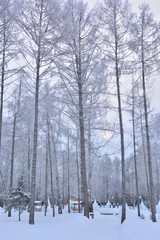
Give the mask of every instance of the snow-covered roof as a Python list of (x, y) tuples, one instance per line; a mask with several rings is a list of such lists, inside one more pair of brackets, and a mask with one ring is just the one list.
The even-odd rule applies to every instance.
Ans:
[(40, 204), (43, 202), (41, 201), (36, 201), (33, 203)]

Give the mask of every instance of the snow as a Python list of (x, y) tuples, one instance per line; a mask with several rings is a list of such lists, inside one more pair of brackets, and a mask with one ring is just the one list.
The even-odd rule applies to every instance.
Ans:
[(42, 201), (35, 201), (35, 204), (42, 204)]
[(147, 208), (143, 202), (144, 201), (141, 201), (140, 208), (141, 210), (145, 210), (146, 212)]
[(98, 206), (96, 199), (93, 204), (93, 211), (98, 211), (99, 213), (99, 207), (100, 209), (99, 204)]
[(111, 204), (109, 200), (106, 205), (107, 208), (110, 208), (111, 206)]
[(156, 213), (160, 214), (160, 200), (156, 206)]
[(18, 212), (13, 212), (11, 218), (8, 218), (6, 213), (1, 209), (0, 212), (0, 225), (1, 239), (8, 240), (12, 239), (13, 240), (50, 240), (54, 239), (59, 240), (101, 240), (149, 240), (151, 239), (158, 240), (160, 235), (160, 217), (158, 214), (158, 222), (153, 224), (150, 218), (150, 212), (146, 210), (145, 215), (145, 219), (141, 219), (137, 217), (137, 209), (133, 210), (127, 209), (127, 220), (122, 224), (120, 224), (121, 215), (102, 215), (95, 210), (94, 219), (88, 219), (81, 214), (77, 213), (68, 214), (66, 209), (62, 215), (56, 215), (54, 219), (51, 213), (51, 208), (47, 213), (47, 217), (44, 217), (44, 212), (35, 212), (35, 225), (28, 225), (28, 213), (24, 212), (22, 215), (22, 220), (20, 223), (18, 220)]

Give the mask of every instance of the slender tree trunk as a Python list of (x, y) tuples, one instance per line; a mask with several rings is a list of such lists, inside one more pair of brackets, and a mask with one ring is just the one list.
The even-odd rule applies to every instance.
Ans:
[(5, 49), (3, 49), (3, 53), (2, 66), (1, 81), (1, 102), (0, 107), (1, 105), (0, 110), (0, 149), (1, 151), (2, 139), (2, 129), (3, 113), (3, 106), (4, 90), (4, 83), (5, 69), (4, 64), (5, 66)]
[(80, 182), (79, 169), (78, 154), (78, 150), (77, 141), (76, 143), (76, 158), (77, 172), (77, 180), (78, 194), (78, 212), (80, 213), (81, 212), (80, 201)]
[(52, 142), (54, 147), (54, 154), (55, 166), (56, 178), (56, 182), (57, 196), (57, 201), (58, 209), (61, 208), (60, 201), (60, 193), (59, 178), (58, 165), (57, 158), (56, 145), (53, 133), (53, 130), (51, 129), (52, 138)]
[(50, 138), (50, 125), (49, 120), (47, 115), (47, 123), (48, 139), (48, 145), (49, 159), (50, 169), (50, 173), (51, 189), (51, 197), (53, 212), (52, 211), (52, 216), (55, 217), (55, 213), (54, 202), (54, 196), (53, 181), (53, 169), (52, 162), (51, 153)]
[(19, 210), (19, 221), (21, 221), (21, 212)]
[(135, 105), (134, 100), (134, 93), (132, 89), (132, 121), (133, 135), (133, 139), (134, 155), (134, 160), (135, 174), (136, 190), (136, 197), (137, 203), (138, 215), (140, 218), (140, 210), (139, 195), (138, 177), (137, 166), (137, 160), (136, 147), (136, 143), (135, 128), (135, 112), (134, 103)]
[(58, 165), (56, 151), (55, 152), (55, 160), (56, 174), (56, 179), (57, 193), (57, 202), (58, 208), (61, 208), (60, 199), (60, 193), (59, 178)]
[(156, 155), (154, 155), (156, 166), (156, 180), (157, 192), (156, 196), (158, 201), (157, 202), (159, 201), (160, 197), (160, 177), (159, 170), (158, 161)]
[(44, 215), (45, 217), (47, 213), (48, 201), (48, 136), (46, 136), (46, 160), (45, 175), (45, 208)]
[(64, 195), (65, 181), (65, 163), (64, 152), (63, 154), (63, 194), (62, 192), (63, 198), (63, 210), (64, 208), (64, 200), (65, 202)]
[(126, 194), (125, 177), (125, 157), (124, 140), (124, 135), (123, 124), (122, 115), (121, 98), (120, 88), (119, 75), (118, 58), (118, 48), (117, 39), (115, 39), (115, 54), (116, 60), (115, 65), (116, 63), (115, 69), (116, 67), (116, 77), (117, 89), (118, 103), (119, 119), (120, 131), (121, 149), (121, 155), (122, 173), (122, 210), (121, 223), (123, 223), (126, 218)]
[[(0, 175), (2, 179), (3, 182), (3, 177), (1, 168), (2, 164), (2, 133), (3, 117), (3, 109), (4, 93), (4, 89), (5, 73), (5, 69), (6, 53), (6, 33), (4, 29), (3, 33), (3, 42), (2, 59), (1, 76), (1, 89), (0, 106)], [(5, 28), (5, 23), (4, 22), (4, 27)]]
[(3, 37), (3, 43), (2, 58), (1, 73), (1, 91), (0, 106), (0, 164), (1, 162), (1, 155), (2, 139), (2, 132), (3, 116), (3, 109), (4, 93), (4, 89), (5, 73), (5, 69), (6, 53), (6, 33), (5, 24), (4, 22)]
[(68, 212), (69, 214), (71, 210), (70, 207), (70, 145), (69, 132), (68, 135)]
[[(58, 209), (61, 208), (60, 199), (60, 192), (59, 179), (58, 164), (57, 159), (56, 146), (54, 143), (54, 155), (55, 163), (56, 177), (56, 182), (57, 196), (57, 203)], [(58, 212), (59, 214), (59, 211)]]
[(150, 193), (151, 195), (150, 191), (149, 180), (148, 171), (148, 167), (146, 157), (145, 143), (145, 139), (143, 129), (142, 117), (141, 106), (140, 108), (140, 119), (141, 129), (142, 143), (143, 157), (145, 169), (146, 179), (146, 183), (149, 199), (149, 205), (151, 202), (151, 200)]
[(108, 158), (107, 156), (106, 163), (106, 193), (107, 203), (109, 200), (109, 177), (108, 179), (109, 169)]
[(35, 103), (34, 120), (34, 129), (33, 146), (33, 153), (32, 168), (31, 185), (31, 191), (30, 206), (29, 223), (30, 224), (34, 224), (34, 204), (35, 200), (36, 184), (36, 173), (37, 155), (37, 151), (38, 133), (38, 117), (39, 99), (39, 94), (40, 76), (40, 48), (39, 46), (38, 53), (37, 61), (36, 74), (36, 81), (35, 98)]
[(156, 222), (156, 215), (155, 202), (154, 187), (153, 180), (152, 165), (151, 154), (150, 139), (149, 130), (148, 117), (147, 106), (146, 91), (145, 74), (145, 67), (144, 58), (143, 41), (143, 35), (142, 37), (142, 75), (143, 93), (144, 110), (145, 118), (145, 126), (146, 132), (147, 148), (148, 166), (149, 175), (150, 189), (150, 199), (151, 203), (152, 221), (155, 222)]
[[(12, 146), (11, 161), (11, 166), (10, 181), (10, 191), (12, 190), (13, 184), (14, 167), (14, 162), (15, 146), (15, 141), (16, 131), (16, 127), (17, 119), (20, 107), (20, 103), (21, 91), (21, 83), (20, 81), (19, 90), (18, 99), (17, 106), (15, 106), (15, 110), (13, 124), (12, 140)], [(8, 213), (8, 217), (11, 217), (11, 210), (9, 210)]]
[(31, 175), (30, 177), (31, 173), (30, 175), (31, 165), (31, 147), (30, 132), (30, 122), (29, 122), (28, 137), (28, 191), (29, 193), (31, 189), (31, 185), (30, 181)]
[[(80, 139), (81, 153), (81, 170), (82, 188), (82, 194), (84, 202), (84, 216), (88, 217), (89, 219), (89, 211), (88, 194), (87, 180), (86, 171), (86, 167), (85, 150), (85, 146), (84, 129), (83, 114), (82, 97), (82, 90), (81, 90), (79, 92), (79, 106), (80, 110), (79, 115), (80, 135)], [(81, 86), (80, 88), (81, 89)]]
[(91, 187), (92, 175), (92, 169), (91, 154), (91, 129), (90, 124), (91, 126), (90, 119), (89, 117), (88, 124), (88, 153), (89, 169), (88, 182), (89, 194), (88, 194), (90, 205), (91, 203), (91, 195), (92, 191)]
[[(78, 79), (79, 105), (79, 122), (80, 140), (80, 148), (81, 166), (81, 171), (82, 189), (82, 193), (84, 204), (84, 216), (88, 217), (89, 219), (89, 210), (88, 193), (87, 179), (86, 170), (86, 162), (85, 145), (85, 136), (84, 131), (85, 133), (84, 126), (84, 121), (83, 98), (82, 82), (81, 75), (81, 55), (80, 50), (79, 53), (79, 58), (77, 58), (78, 66)], [(81, 46), (79, 46), (79, 50), (81, 49)]]
[[(17, 115), (15, 112), (14, 117), (13, 126), (12, 141), (12, 147), (11, 162), (11, 166), (10, 181), (10, 192), (12, 189), (13, 185), (13, 181), (14, 165), (14, 160), (15, 146), (15, 142), (16, 126)], [(8, 213), (8, 217), (11, 217), (11, 210), (9, 210)]]

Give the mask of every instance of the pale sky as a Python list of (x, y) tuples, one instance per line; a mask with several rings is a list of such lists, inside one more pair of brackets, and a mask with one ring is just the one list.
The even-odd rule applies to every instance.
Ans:
[[(156, 18), (156, 20), (159, 20), (160, 22), (160, 0), (129, 0), (129, 1), (132, 5), (134, 11), (136, 11), (137, 10), (139, 5), (144, 2), (150, 5), (150, 7)], [(89, 3), (90, 6), (93, 6), (97, 1), (101, 1), (99, 0), (84, 0)]]
[(132, 4), (133, 8), (133, 10), (138, 8), (139, 5), (144, 2), (148, 4), (150, 7), (155, 16), (156, 20), (159, 20), (160, 22), (160, 1), (158, 0), (130, 0), (129, 2)]

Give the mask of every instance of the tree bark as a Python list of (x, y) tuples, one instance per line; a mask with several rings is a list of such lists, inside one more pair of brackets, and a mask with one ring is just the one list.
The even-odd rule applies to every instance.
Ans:
[(135, 106), (134, 108), (135, 102), (134, 97), (134, 93), (133, 91), (135, 90), (132, 90), (132, 121), (133, 135), (133, 139), (134, 155), (134, 160), (135, 174), (136, 190), (136, 195), (137, 205), (138, 215), (140, 218), (140, 210), (139, 195), (138, 177), (137, 166), (137, 160), (136, 147), (136, 143), (135, 128)]
[(58, 208), (61, 208), (60, 201), (60, 193), (59, 178), (58, 166), (57, 155), (56, 148), (56, 144), (53, 133), (53, 129), (51, 129), (52, 139), (52, 141), (54, 149), (54, 156), (55, 166), (56, 180), (57, 197), (57, 204)]
[(19, 210), (19, 221), (21, 221), (21, 212)]
[(78, 156), (78, 152), (77, 139), (76, 141), (76, 158), (77, 172), (77, 181), (78, 195), (78, 212), (80, 213), (81, 212), (80, 201), (80, 183), (79, 168)]
[(91, 204), (92, 195), (91, 197), (92, 190), (91, 188), (92, 174), (92, 169), (91, 154), (91, 129), (90, 124), (91, 126), (90, 119), (89, 117), (88, 122), (88, 160), (89, 164), (88, 179), (88, 187), (89, 191), (88, 195), (89, 199), (89, 203)]
[[(6, 53), (6, 35), (5, 28), (5, 24), (4, 22), (3, 37), (3, 44), (2, 55), (2, 59), (1, 76), (1, 89), (0, 106), (0, 176), (3, 177), (1, 168), (2, 164), (2, 132), (3, 116), (3, 109), (4, 93), (4, 89), (5, 73), (5, 69)], [(3, 179), (2, 180), (3, 182)]]
[[(11, 161), (11, 165), (10, 180), (10, 191), (12, 190), (13, 184), (14, 167), (14, 162), (15, 148), (15, 144), (16, 128), (17, 118), (19, 113), (20, 105), (21, 89), (21, 83), (20, 81), (19, 90), (18, 98), (17, 107), (15, 104), (15, 109), (14, 116), (13, 125), (12, 140), (12, 146)], [(9, 210), (8, 213), (8, 217), (11, 217), (11, 210)]]
[(79, 45), (78, 47), (79, 51), (77, 56), (76, 54), (76, 61), (78, 80), (78, 94), (79, 102), (78, 100), (79, 110), (79, 123), (80, 141), (80, 148), (81, 166), (81, 173), (82, 189), (82, 193), (84, 204), (84, 216), (88, 217), (89, 219), (89, 212), (88, 193), (87, 179), (86, 170), (86, 162), (85, 143), (85, 136), (84, 131), (85, 133), (84, 126), (84, 117), (83, 102), (83, 98), (82, 79), (82, 71), (81, 66), (82, 68), (81, 57), (81, 39), (79, 35)]
[(123, 124), (122, 115), (121, 98), (120, 88), (119, 75), (118, 58), (118, 45), (116, 37), (115, 38), (115, 61), (116, 79), (117, 88), (118, 106), (119, 118), (120, 132), (121, 150), (121, 155), (122, 173), (122, 210), (121, 223), (123, 223), (126, 218), (126, 193), (125, 176), (125, 157), (124, 140), (124, 135)]
[(68, 162), (68, 213), (72, 212), (71, 211), (70, 206), (70, 145), (69, 132), (68, 134), (68, 160), (67, 158)]
[(149, 180), (148, 171), (148, 167), (146, 157), (145, 142), (145, 138), (143, 130), (142, 118), (141, 107), (140, 109), (140, 117), (141, 129), (142, 143), (143, 157), (145, 169), (146, 179), (146, 183), (149, 199), (149, 206), (151, 202), (150, 191)]
[(84, 129), (84, 125), (83, 108), (82, 94), (82, 90), (81, 77), (79, 80), (78, 86), (79, 84), (79, 119), (80, 135), (80, 139), (81, 153), (80, 151), (81, 159), (81, 170), (82, 188), (82, 193), (84, 204), (84, 216), (88, 217), (89, 219), (89, 211), (88, 194), (87, 180), (86, 171), (86, 165), (85, 148), (85, 144)]
[(154, 155), (156, 166), (156, 182), (157, 190), (156, 188), (157, 192), (156, 197), (158, 201), (157, 202), (160, 200), (160, 177), (159, 170), (158, 161), (155, 153)]
[(156, 222), (156, 216), (155, 201), (154, 188), (153, 179), (152, 164), (151, 155), (150, 138), (149, 131), (148, 116), (147, 107), (146, 90), (145, 73), (145, 68), (144, 55), (143, 38), (143, 30), (142, 33), (142, 75), (143, 93), (143, 101), (144, 105), (145, 123), (146, 136), (147, 144), (147, 148), (148, 166), (149, 175), (150, 189), (150, 199), (151, 203), (152, 221), (155, 222)]
[(30, 170), (31, 172), (31, 146), (30, 131), (30, 119), (29, 119), (28, 134), (28, 192), (30, 192), (31, 188), (31, 182), (30, 184), (31, 175)]
[(47, 213), (48, 201), (48, 137), (46, 132), (46, 160), (45, 175), (45, 208), (44, 215), (45, 217)]
[[(1, 90), (0, 107), (0, 157), (1, 157), (2, 137), (2, 132), (3, 116), (3, 106), (4, 92), (4, 88), (5, 74), (5, 70), (6, 54), (6, 23), (4, 18), (3, 29), (3, 41), (2, 58), (1, 75)], [(1, 158), (0, 159), (1, 162)]]
[(33, 145), (33, 156), (32, 165), (31, 188), (30, 208), (29, 223), (30, 224), (34, 224), (34, 204), (35, 200), (36, 182), (36, 173), (37, 155), (37, 151), (38, 133), (38, 117), (39, 99), (39, 94), (40, 76), (40, 44), (39, 42), (38, 53), (36, 71), (36, 81), (35, 98), (35, 103), (34, 120), (34, 128)]
[(53, 209), (52, 216), (55, 217), (55, 211), (54, 204), (55, 204), (54, 200), (54, 196), (53, 181), (53, 171), (52, 160), (51, 153), (50, 138), (50, 125), (49, 120), (47, 115), (47, 123), (48, 139), (48, 145), (49, 159), (50, 169), (50, 173), (51, 189), (51, 197), (52, 207)]
[[(13, 186), (13, 179), (14, 165), (14, 161), (15, 145), (15, 140), (16, 128), (16, 124), (17, 116), (15, 112), (14, 117), (13, 126), (12, 141), (12, 147), (11, 162), (11, 166), (10, 181), (10, 192)], [(8, 217), (11, 217), (11, 210), (9, 210), (8, 213)]]
[(64, 191), (65, 185), (65, 165), (64, 152), (63, 155), (63, 194), (62, 192), (63, 198), (63, 210), (64, 208), (64, 204), (65, 198), (64, 197), (64, 193), (65, 189)]

